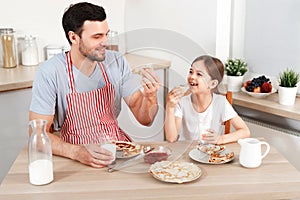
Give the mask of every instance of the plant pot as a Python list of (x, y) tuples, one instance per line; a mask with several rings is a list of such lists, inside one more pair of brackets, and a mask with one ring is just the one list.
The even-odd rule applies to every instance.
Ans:
[(227, 79), (228, 91), (237, 92), (239, 92), (242, 86), (243, 82), (243, 76), (227, 76)]
[(279, 103), (283, 105), (293, 105), (295, 102), (296, 95), (297, 91), (297, 87), (283, 87), (279, 86), (278, 90), (279, 98)]

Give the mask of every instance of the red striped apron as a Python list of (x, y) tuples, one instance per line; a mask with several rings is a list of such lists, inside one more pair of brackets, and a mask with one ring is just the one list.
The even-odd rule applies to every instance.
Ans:
[(83, 144), (100, 143), (100, 135), (104, 134), (106, 138), (116, 139), (122, 141), (131, 141), (131, 139), (118, 125), (115, 112), (115, 94), (113, 85), (110, 82), (102, 63), (99, 63), (106, 85), (102, 88), (93, 90), (88, 92), (76, 93), (70, 53), (69, 51), (66, 55), (66, 64), (70, 89), (70, 92), (66, 96), (67, 103), (66, 118), (62, 126), (60, 133), (63, 140), (69, 143), (76, 144)]

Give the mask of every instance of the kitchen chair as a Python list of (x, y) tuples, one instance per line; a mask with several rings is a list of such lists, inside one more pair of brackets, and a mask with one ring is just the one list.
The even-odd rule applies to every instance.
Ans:
[[(224, 133), (226, 134), (230, 133), (230, 121), (229, 120), (225, 122), (225, 129)], [(232, 105), (232, 92), (231, 91), (227, 91), (226, 96), (226, 98), (231, 105)]]

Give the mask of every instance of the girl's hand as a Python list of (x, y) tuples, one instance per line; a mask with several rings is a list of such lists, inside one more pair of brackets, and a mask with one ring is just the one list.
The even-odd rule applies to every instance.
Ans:
[(218, 134), (215, 130), (211, 129), (207, 129), (205, 134), (204, 132), (202, 135), (202, 140), (203, 140), (205, 144), (218, 144), (218, 142), (220, 138), (220, 134)]
[(178, 103), (180, 99), (184, 96), (184, 92), (181, 87), (176, 87), (174, 88), (168, 93), (167, 100), (168, 107), (175, 107)]

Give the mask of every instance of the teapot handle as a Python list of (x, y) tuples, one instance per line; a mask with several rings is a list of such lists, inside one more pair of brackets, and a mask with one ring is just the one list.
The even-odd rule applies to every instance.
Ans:
[(270, 145), (266, 142), (261, 142), (261, 145), (266, 145), (267, 148), (265, 152), (261, 157), (262, 160), (269, 152), (270, 150)]

